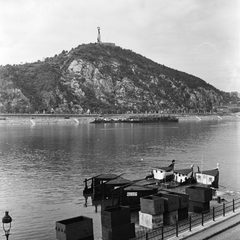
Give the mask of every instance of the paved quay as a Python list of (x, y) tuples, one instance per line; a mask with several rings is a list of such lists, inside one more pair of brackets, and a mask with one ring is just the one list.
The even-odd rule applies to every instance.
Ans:
[(225, 215), (225, 217), (222, 216), (215, 219), (215, 221), (210, 221), (205, 223), (204, 226), (198, 226), (192, 229), (192, 231), (191, 231), (180, 233), (178, 237), (174, 237), (170, 239), (173, 240), (186, 240), (205, 240), (210, 239), (219, 234), (231, 228), (236, 227), (240, 224), (240, 209), (236, 209), (236, 211), (235, 212), (231, 212)]

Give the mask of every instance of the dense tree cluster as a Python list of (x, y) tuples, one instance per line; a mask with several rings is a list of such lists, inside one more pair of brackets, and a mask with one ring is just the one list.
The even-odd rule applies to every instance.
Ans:
[[(83, 44), (68, 52), (63, 50), (60, 54), (50, 58), (45, 58), (44, 61), (40, 61), (18, 65), (8, 65), (0, 67), (0, 112), (28, 113), (48, 111), (49, 113), (53, 108), (55, 112), (64, 113), (82, 113), (89, 109), (93, 112), (115, 112), (137, 111), (141, 112), (150, 111), (212, 111), (217, 104), (222, 104), (232, 100), (230, 95), (220, 91), (213, 86), (207, 83), (201, 79), (183, 72), (178, 71), (152, 61), (130, 50), (123, 49), (119, 47), (106, 46), (98, 44)], [(85, 71), (87, 75), (81, 74), (78, 72), (70, 71), (69, 66), (74, 60), (83, 62), (85, 68), (90, 67)], [(124, 80), (129, 84), (123, 85)], [(102, 85), (94, 82), (99, 81)], [(90, 72), (93, 76), (88, 76)], [(124, 92), (124, 96), (119, 93)], [(104, 85), (104, 81), (108, 82)]]

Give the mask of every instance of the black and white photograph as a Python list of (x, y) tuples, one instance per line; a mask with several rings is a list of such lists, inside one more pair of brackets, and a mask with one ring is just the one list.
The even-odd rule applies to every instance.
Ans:
[(179, 239), (198, 240), (204, 239), (219, 240), (231, 239), (240, 240), (240, 0), (0, 0), (0, 216), (1, 220), (0, 239), (15, 240), (155, 240)]

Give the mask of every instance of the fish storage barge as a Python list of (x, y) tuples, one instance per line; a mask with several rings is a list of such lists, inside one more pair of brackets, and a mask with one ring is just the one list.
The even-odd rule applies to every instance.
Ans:
[(133, 180), (129, 180), (122, 177), (123, 174), (119, 175), (113, 174), (101, 174), (85, 180), (85, 188), (82, 195), (91, 195), (93, 202), (102, 199), (112, 200), (112, 206), (129, 206), (131, 210), (140, 210), (140, 200), (141, 198), (157, 194), (163, 191), (173, 192), (179, 194), (186, 193), (186, 188), (193, 187), (206, 187), (212, 192), (218, 187), (219, 175), (218, 165), (216, 169), (214, 169), (200, 172), (198, 167), (198, 171), (194, 173), (193, 168), (193, 164), (190, 168), (184, 169), (174, 170), (175, 159), (168, 167), (157, 167), (153, 168), (151, 174), (142, 179)]

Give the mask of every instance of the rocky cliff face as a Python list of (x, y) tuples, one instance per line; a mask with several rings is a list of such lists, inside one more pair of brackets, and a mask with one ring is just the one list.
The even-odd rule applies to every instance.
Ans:
[[(106, 46), (97, 44), (90, 44), (86, 45), (82, 45), (68, 52), (64, 51), (60, 54), (52, 58), (48, 58), (43, 62), (39, 61), (35, 63), (13, 66), (5, 66), (0, 69), (0, 84), (8, 87), (1, 89), (0, 96), (1, 107), (2, 111), (6, 111), (6, 102), (7, 100), (8, 110), (22, 112), (27, 111), (40, 111), (54, 108), (56, 112), (63, 113), (79, 113), (87, 111), (88, 109), (92, 112), (114, 112), (112, 113), (131, 111), (135, 112), (156, 111), (172, 112), (183, 111), (208, 111), (213, 110), (214, 106), (219, 105), (224, 101), (224, 94), (204, 81), (196, 77), (164, 66), (156, 63), (144, 57), (129, 50), (125, 50), (119, 47)], [(10, 97), (10, 89), (15, 89), (20, 97)]]

